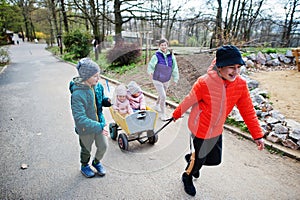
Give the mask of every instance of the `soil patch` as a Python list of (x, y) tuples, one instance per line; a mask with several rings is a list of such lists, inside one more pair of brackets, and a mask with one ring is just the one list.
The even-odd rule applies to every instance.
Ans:
[[(188, 93), (192, 87), (193, 83), (197, 80), (198, 77), (206, 73), (207, 69), (211, 62), (214, 56), (209, 54), (197, 54), (193, 55), (177, 55), (176, 58), (179, 70), (179, 74), (180, 78), (178, 83), (176, 85), (172, 82), (167, 92), (168, 98), (174, 101), (178, 102), (184, 98)], [(152, 81), (150, 77), (147, 73), (147, 65), (142, 65), (133, 70), (129, 71), (122, 75), (114, 75), (115, 79), (123, 83), (128, 84), (131, 80), (135, 80), (142, 88), (144, 90), (156, 94), (156, 91), (153, 85)]]
[(289, 70), (287, 71), (271, 71), (265, 72), (253, 73), (249, 76), (253, 79), (256, 80), (260, 83), (259, 88), (267, 91), (270, 96), (270, 100), (273, 104), (274, 109), (280, 111), (286, 118), (295, 120), (300, 123), (300, 82), (300, 73), (296, 70)]
[[(250, 77), (260, 83), (259, 88), (267, 90), (270, 95), (270, 100), (273, 104), (274, 108), (284, 114), (286, 118), (295, 120), (300, 122), (300, 81), (300, 72), (293, 70), (287, 70), (283, 71), (263, 71), (251, 73)], [(167, 92), (167, 95), (169, 99), (176, 102), (180, 102), (188, 93), (192, 87), (193, 83), (196, 81), (198, 77), (206, 73), (208, 67), (215, 55), (207, 54), (194, 54), (192, 55), (177, 55), (176, 57), (179, 69), (180, 77), (178, 84), (170, 86)], [(114, 77), (121, 82), (128, 84), (130, 80), (134, 80), (141, 86), (143, 90), (156, 94), (156, 92), (151, 80), (147, 72), (147, 65), (143, 65), (122, 75), (114, 75)]]

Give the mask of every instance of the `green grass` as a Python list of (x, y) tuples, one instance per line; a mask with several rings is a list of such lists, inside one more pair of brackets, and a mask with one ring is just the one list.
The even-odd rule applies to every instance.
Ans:
[(55, 55), (60, 55), (60, 48), (58, 46), (54, 46), (52, 47), (47, 47), (46, 49)]
[(277, 48), (261, 47), (246, 47), (248, 48), (243, 48), (243, 51), (246, 51), (241, 55), (245, 57), (250, 55), (251, 54), (257, 54), (259, 52), (270, 54), (271, 53), (276, 53), (285, 54), (287, 50), (291, 50), (291, 48)]
[(180, 103), (181, 101), (181, 100), (175, 97), (167, 97), (167, 99), (176, 103)]
[(277, 149), (271, 146), (269, 146), (265, 145), (265, 148), (269, 153), (274, 154), (281, 156), (284, 156), (284, 152)]
[(112, 65), (107, 68), (108, 70), (113, 72), (114, 73), (120, 74), (120, 75), (124, 74), (128, 71), (132, 70), (136, 68), (136, 65), (134, 64), (129, 64), (131, 65), (126, 65), (119, 67), (121, 66), (116, 66)]
[(236, 127), (240, 129), (241, 131), (249, 133), (249, 131), (245, 123), (243, 122), (239, 122), (235, 120), (235, 119), (231, 117), (227, 117), (226, 122), (228, 124)]

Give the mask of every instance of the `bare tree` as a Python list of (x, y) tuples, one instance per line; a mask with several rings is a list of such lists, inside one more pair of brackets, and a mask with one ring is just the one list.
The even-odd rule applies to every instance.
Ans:
[(261, 9), (264, 2), (264, 0), (243, 0), (233, 1), (229, 0), (227, 4), (227, 8), (226, 13), (224, 24), (224, 35), (223, 35), (226, 42), (240, 43), (242, 41), (246, 42), (250, 40), (251, 35), (253, 26), (257, 22), (258, 18), (261, 13)]
[(256, 21), (258, 16), (261, 11), (261, 8), (263, 4), (264, 0), (260, 0), (254, 4), (258, 5), (257, 6), (255, 11), (253, 7), (252, 8), (253, 2), (253, 0), (250, 0), (250, 4), (248, 10), (245, 21), (245, 24), (243, 33), (243, 37), (244, 41), (249, 41), (250, 39), (250, 34), (252, 30), (253, 25)]
[(169, 40), (171, 35), (172, 30), (174, 26), (174, 24), (178, 19), (178, 14), (182, 9), (183, 5), (187, 4), (187, 0), (180, 2), (180, 4), (175, 6), (173, 5), (174, 1), (168, 0), (158, 0), (156, 1), (150, 1), (151, 7), (150, 5), (150, 10), (149, 10), (151, 14), (150, 19), (153, 23), (154, 24), (153, 29), (155, 29), (159, 28), (159, 33), (160, 33), (157, 37), (161, 38), (163, 37)]
[(222, 36), (222, 2), (221, 0), (217, 0), (218, 4), (217, 12), (216, 17), (216, 23), (213, 35), (211, 39), (210, 46), (210, 48), (215, 48), (213, 47), (219, 46), (223, 43)]
[[(137, 14), (138, 13), (145, 12), (145, 10), (141, 7), (139, 7), (145, 3), (143, 2), (138, 2), (135, 0), (114, 0), (114, 9), (113, 11), (115, 19), (109, 21), (115, 25), (115, 38), (116, 44), (123, 41), (121, 33), (122, 33), (122, 25), (130, 21), (131, 19), (136, 18), (143, 18), (141, 17), (136, 16)], [(124, 5), (123, 7), (121, 6)]]
[(285, 15), (284, 30), (282, 36), (282, 40), (285, 47), (286, 47), (292, 44), (290, 44), (290, 40), (292, 29), (293, 24), (294, 26), (294, 17), (296, 10), (297, 12), (297, 7), (299, 7), (300, 5), (299, 0), (289, 0), (286, 4), (284, 8), (285, 10)]

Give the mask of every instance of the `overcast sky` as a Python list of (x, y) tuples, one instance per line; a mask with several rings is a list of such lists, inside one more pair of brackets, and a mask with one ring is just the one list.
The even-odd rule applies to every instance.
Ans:
[[(267, 15), (268, 14), (275, 15), (276, 18), (284, 18), (285, 14), (284, 6), (286, 1), (288, 0), (265, 0), (262, 8), (263, 14)], [(194, 8), (196, 12), (197, 11), (205, 12), (205, 10), (207, 10), (207, 6), (206, 4), (207, 0), (189, 0), (184, 6), (185, 9), (192, 8)], [(223, 6), (222, 4), (223, 10), (225, 13), (228, 0), (223, 0)], [(176, 0), (177, 4), (182, 4), (182, 1), (177, 1)], [(217, 7), (217, 1), (213, 1), (215, 2), (215, 6)], [(223, 18), (225, 15), (226, 14), (223, 14)], [(209, 11), (211, 12), (211, 10), (208, 10)], [(299, 17), (299, 12), (298, 15)]]

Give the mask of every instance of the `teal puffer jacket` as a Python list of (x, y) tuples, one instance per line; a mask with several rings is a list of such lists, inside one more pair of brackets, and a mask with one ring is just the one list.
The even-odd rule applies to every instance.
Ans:
[(104, 116), (102, 112), (102, 106), (107, 107), (112, 106), (108, 98), (104, 96), (104, 90), (103, 86), (99, 83), (92, 87), (86, 86), (88, 85), (83, 84), (80, 78), (77, 77), (72, 80), (69, 85), (69, 89), (71, 93), (71, 107), (73, 116), (75, 123), (75, 130), (77, 134), (90, 134), (101, 133), (103, 129), (106, 124)]

